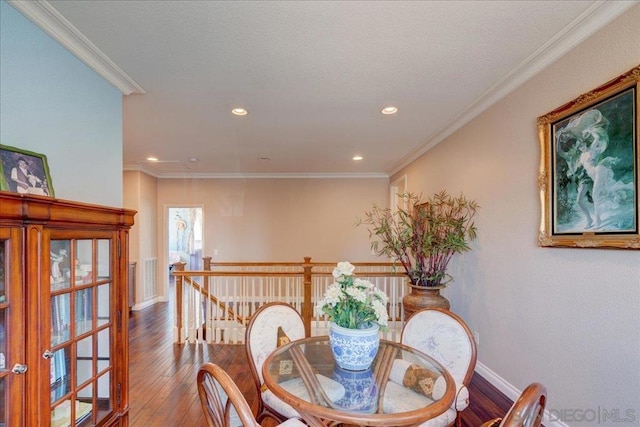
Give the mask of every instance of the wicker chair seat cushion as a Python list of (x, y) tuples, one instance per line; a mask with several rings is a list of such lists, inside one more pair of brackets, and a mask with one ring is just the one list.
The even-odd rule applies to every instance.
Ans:
[(278, 427), (306, 427), (307, 425), (298, 419), (294, 418), (289, 419), (283, 423), (279, 424)]
[[(434, 400), (422, 394), (409, 389), (393, 381), (389, 381), (386, 386), (385, 395), (383, 399), (383, 407), (384, 413), (396, 413), (412, 411), (419, 407), (426, 406), (432, 404)], [(448, 408), (444, 413), (422, 424), (421, 427), (437, 427), (450, 425), (456, 420), (456, 411), (452, 408)]]
[[(283, 415), (289, 418), (300, 417), (299, 413), (289, 405), (274, 395), (269, 389), (261, 393), (263, 401), (271, 408)], [(341, 399), (345, 394), (345, 389), (343, 385), (336, 381), (321, 374), (316, 374), (318, 381), (330, 400), (335, 402)], [(308, 391), (301, 378), (295, 378), (281, 383), (280, 384), (286, 391), (307, 401), (311, 401)]]

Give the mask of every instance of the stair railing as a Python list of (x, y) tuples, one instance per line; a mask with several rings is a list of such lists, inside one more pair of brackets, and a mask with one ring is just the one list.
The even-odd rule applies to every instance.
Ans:
[[(328, 333), (329, 321), (316, 307), (317, 302), (322, 298), (326, 289), (333, 281), (332, 271), (336, 263), (313, 263), (310, 257), (305, 257), (303, 262), (223, 262), (213, 263), (210, 257), (203, 257), (203, 270), (185, 271), (185, 263), (173, 263), (172, 274), (175, 278), (175, 318), (174, 342), (243, 343), (246, 326), (253, 313), (262, 305), (275, 301), (289, 303), (300, 312), (303, 319), (307, 336), (324, 335)], [(389, 330), (384, 334), (384, 338), (399, 341), (404, 318), (401, 301), (408, 289), (406, 274), (400, 272), (390, 263), (354, 263), (356, 276), (369, 280), (389, 296)]]

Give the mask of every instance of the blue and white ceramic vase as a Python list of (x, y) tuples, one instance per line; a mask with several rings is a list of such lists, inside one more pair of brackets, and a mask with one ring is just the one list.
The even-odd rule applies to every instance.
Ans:
[(334, 407), (350, 412), (375, 413), (378, 407), (378, 389), (372, 368), (360, 371), (345, 370), (337, 366), (335, 366), (332, 378), (343, 386), (345, 390), (344, 396), (339, 400), (334, 403)]
[(371, 365), (377, 353), (379, 345), (379, 325), (375, 324), (371, 327), (364, 329), (351, 329), (342, 327), (333, 322), (330, 323), (329, 337), (330, 345), (337, 365), (342, 368), (353, 371), (359, 371), (368, 369)]

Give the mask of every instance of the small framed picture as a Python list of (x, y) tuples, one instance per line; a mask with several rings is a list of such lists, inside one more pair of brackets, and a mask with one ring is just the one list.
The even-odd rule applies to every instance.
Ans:
[(0, 145), (0, 190), (23, 194), (31, 194), (54, 197), (54, 191), (51, 179), (47, 160), (45, 155), (9, 146)]
[(639, 66), (545, 115), (538, 118), (538, 126), (541, 149), (541, 159), (539, 180), (542, 208), (542, 218), (539, 237), (539, 246), (592, 247), (627, 248), (640, 249), (638, 174), (640, 159), (638, 148), (639, 118), (638, 105), (638, 83), (640, 79), (640, 65)]

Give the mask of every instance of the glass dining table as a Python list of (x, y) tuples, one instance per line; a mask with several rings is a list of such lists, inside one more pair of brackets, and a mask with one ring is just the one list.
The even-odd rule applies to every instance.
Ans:
[(265, 385), (276, 396), (296, 409), (307, 424), (313, 427), (345, 425), (368, 426), (408, 426), (419, 425), (444, 413), (452, 405), (455, 394), (454, 381), (445, 368), (434, 359), (416, 349), (391, 341), (381, 340), (377, 355), (369, 369), (361, 371), (351, 371), (343, 369), (336, 365), (330, 348), (328, 336), (318, 336), (294, 341), (278, 348), (269, 355), (263, 365), (263, 376)]

